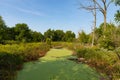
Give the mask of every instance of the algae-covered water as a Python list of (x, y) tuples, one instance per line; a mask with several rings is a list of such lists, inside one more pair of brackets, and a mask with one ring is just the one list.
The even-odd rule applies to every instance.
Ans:
[(88, 65), (84, 64), (78, 64), (75, 62), (67, 60), (67, 57), (71, 57), (72, 51), (65, 49), (52, 49), (46, 54), (47, 55), (43, 57), (38, 60), (39, 61), (25, 63), (24, 65), (24, 69), (18, 72), (17, 80), (99, 80), (99, 76), (95, 70), (91, 69)]

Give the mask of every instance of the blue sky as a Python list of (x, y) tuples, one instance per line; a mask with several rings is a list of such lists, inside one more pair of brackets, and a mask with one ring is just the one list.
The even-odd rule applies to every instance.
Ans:
[[(78, 0), (4, 0), (0, 0), (0, 14), (3, 18), (4, 19), (6, 24), (10, 27), (11, 27), (18, 23), (27, 23), (30, 29), (44, 33), (44, 32), (50, 28), (53, 29), (61, 29), (65, 31), (68, 30), (70, 30), (76, 33), (76, 35), (79, 31), (83, 30), (88, 33), (92, 32), (91, 31), (91, 28), (93, 24), (93, 18), (92, 14), (87, 12), (88, 11), (78, 9), (79, 7)], [(111, 4), (108, 10), (108, 14), (107, 19), (108, 22), (114, 22), (114, 15), (117, 9), (118, 11), (119, 7), (117, 7), (113, 4)], [(103, 22), (103, 18), (101, 13), (98, 13), (97, 16), (97, 27), (101, 23)], [(84, 0), (79, 0), (82, 4)]]

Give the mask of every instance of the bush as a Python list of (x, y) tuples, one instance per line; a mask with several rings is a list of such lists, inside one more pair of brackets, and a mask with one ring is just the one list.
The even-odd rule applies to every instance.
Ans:
[(100, 42), (99, 46), (102, 48), (106, 49), (111, 50), (115, 49), (115, 44), (111, 39), (106, 37), (106, 38), (101, 37), (99, 40), (99, 44)]
[(48, 39), (47, 37), (46, 42), (51, 48), (51, 44), (52, 40), (49, 38)]
[(115, 53), (116, 53), (120, 61), (120, 47), (119, 47), (115, 49)]
[(36, 60), (40, 57), (44, 56), (46, 53), (50, 48), (50, 46), (45, 43), (25, 43), (27, 44), (23, 43), (21, 44), (15, 44), (9, 45), (11, 44), (4, 45), (0, 45), (0, 52), (13, 53), (11, 54), (21, 55), (26, 63), (26, 61), (31, 61)]
[(120, 61), (116, 62), (113, 66), (112, 75), (114, 80), (119, 80), (120, 78)]
[(23, 44), (14, 44), (0, 45), (0, 80), (13, 80), (15, 77), (17, 69), (18, 70), (22, 69), (23, 62), (36, 60), (45, 55), (48, 50), (50, 49), (49, 45), (48, 45), (44, 43), (25, 43), (27, 44), (23, 43), (25, 44), (21, 43)]
[(81, 57), (85, 58), (88, 62), (89, 65), (96, 68), (98, 71), (106, 74), (109, 76), (112, 76), (113, 79), (118, 76), (118, 73), (120, 76), (120, 63), (117, 62), (120, 62), (117, 55), (114, 53), (116, 52), (99, 49), (93, 48), (82, 48), (80, 49), (79, 49), (75, 52), (77, 52), (77, 56), (78, 58)]
[(1, 53), (0, 54), (0, 80), (13, 80), (15, 78), (16, 72), (17, 70), (22, 68), (23, 63), (23, 59), (20, 55), (12, 54), (3, 52)]
[(79, 49), (75, 52), (77, 52), (77, 56), (78, 58), (83, 57), (85, 57), (85, 55), (87, 51), (85, 48), (80, 48), (82, 49)]
[[(41, 43), (43, 44), (35, 44), (37, 45), (33, 44), (30, 46), (25, 48), (27, 49), (24, 51), (22, 52), (24, 53), (22, 53), (24, 57), (24, 61), (31, 61), (36, 60), (41, 57), (45, 55), (48, 50), (50, 49), (50, 46), (46, 44)], [(31, 48), (31, 46), (32, 46), (32, 47)]]

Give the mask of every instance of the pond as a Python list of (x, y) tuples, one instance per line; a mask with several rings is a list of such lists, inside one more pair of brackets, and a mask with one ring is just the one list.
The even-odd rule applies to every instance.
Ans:
[(84, 64), (79, 64), (73, 61), (68, 60), (68, 59), (66, 58), (71, 57), (72, 51), (65, 49), (51, 49), (46, 55), (38, 60), (39, 61), (25, 63), (24, 65), (24, 69), (18, 72), (17, 80), (97, 80), (101, 79), (98, 77), (100, 77), (98, 73), (94, 70), (89, 67), (88, 65)]

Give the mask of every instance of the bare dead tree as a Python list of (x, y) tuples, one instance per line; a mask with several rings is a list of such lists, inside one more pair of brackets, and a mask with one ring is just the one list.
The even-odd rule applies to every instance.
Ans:
[[(95, 2), (97, 6), (97, 9), (99, 9), (99, 11), (103, 14), (104, 18), (104, 33), (106, 30), (107, 18), (107, 11), (109, 6), (112, 2), (112, 0), (96, 0), (96, 2)], [(101, 3), (102, 3), (102, 4), (101, 5)]]
[(93, 5), (92, 3), (92, 5), (85, 6), (87, 5), (80, 4), (80, 9), (83, 9), (88, 11), (92, 13), (94, 17), (94, 25), (92, 29), (92, 47), (94, 45), (95, 39), (95, 34), (96, 22), (97, 18), (96, 20), (96, 8), (97, 10), (96, 5), (96, 0), (92, 0)]
[(94, 8), (92, 12), (94, 17), (94, 25), (93, 32), (92, 45), (93, 47), (95, 40), (95, 34), (96, 22), (97, 18), (96, 20), (96, 0), (92, 0), (94, 1)]
[[(107, 11), (109, 6), (112, 2), (112, 0), (87, 0), (90, 1), (95, 4), (91, 5), (88, 6), (80, 4), (81, 7), (79, 7), (88, 11), (92, 12), (92, 13), (94, 17), (94, 25), (93, 32), (92, 45), (94, 44), (95, 32), (94, 34), (95, 30), (94, 32), (96, 25), (96, 10), (98, 10), (103, 14), (104, 20), (104, 25), (103, 30), (104, 28), (103, 32), (105, 33), (106, 29), (107, 19)], [(105, 35), (104, 36), (105, 38)]]

